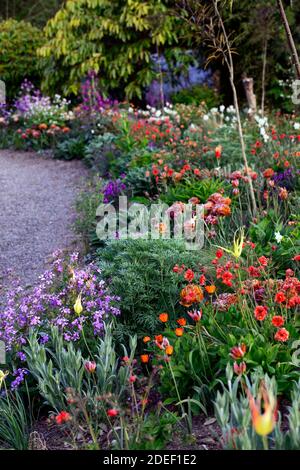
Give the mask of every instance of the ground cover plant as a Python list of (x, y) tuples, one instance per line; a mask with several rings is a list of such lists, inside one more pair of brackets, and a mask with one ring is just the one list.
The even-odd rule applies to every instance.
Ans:
[[(172, 441), (190, 449), (278, 450), (299, 449), (300, 417), (299, 373), (300, 361), (300, 281), (299, 276), (300, 236), (300, 117), (296, 102), (291, 113), (282, 102), (280, 112), (270, 97), (270, 79), (264, 79), (262, 105), (253, 109), (253, 97), (242, 107), (235, 72), (248, 61), (234, 62), (233, 25), (243, 15), (234, 2), (213, 1), (198, 11), (196, 2), (111, 2), (67, 2), (46, 27), (46, 44), (36, 46), (45, 82), (38, 84), (34, 77), (13, 80), (18, 92), (0, 107), (0, 148), (36, 151), (35, 158), (81, 160), (90, 171), (90, 180), (82, 189), (76, 203), (77, 217), (74, 228), (85, 243), (80, 252), (61, 249), (52, 254), (50, 265), (29, 290), (11, 276), (8, 288), (2, 287), (0, 306), (0, 344), (5, 346), (6, 358), (0, 369), (0, 448), (20, 450), (51, 447), (48, 431), (59, 437), (60, 448), (94, 450), (156, 450), (172, 448)], [(187, 48), (200, 48), (210, 63), (222, 56), (233, 101), (223, 104), (227, 97), (210, 80), (179, 89), (178, 69), (187, 70), (198, 57)], [(135, 222), (135, 209), (150, 215), (145, 232), (140, 228), (145, 219), (139, 218), (132, 238), (117, 224), (107, 240), (99, 236), (104, 217), (103, 209), (121, 213), (122, 198), (126, 198), (129, 224)], [(186, 205), (192, 210), (182, 224), (189, 240), (193, 240), (200, 223), (203, 228), (203, 244), (191, 247), (184, 235), (177, 236), (176, 223), (181, 223)], [(260, 1), (254, 11), (273, 32), (274, 4), (266, 13)], [(156, 106), (145, 102), (152, 80), (159, 89)], [(208, 445), (197, 427), (200, 418), (213, 437)], [(164, 87), (164, 76), (174, 67), (173, 92)], [(88, 41), (81, 35), (79, 25), (91, 31)], [(157, 218), (150, 212), (154, 206), (166, 211)], [(94, 15), (102, 18), (100, 31), (94, 28)], [(154, 15), (163, 13), (163, 23), (154, 25)], [(299, 10), (289, 9), (291, 26)], [(94, 48), (100, 44), (103, 56), (101, 61)], [(53, 86), (58, 85), (63, 94), (53, 94)], [(180, 43), (178, 24), (186, 37)], [(69, 35), (68, 42), (61, 34), (63, 27)], [(249, 38), (250, 22), (243, 32)], [(6, 20), (0, 33), (8, 28)], [(284, 54), (277, 48), (273, 55)], [(151, 41), (145, 37), (152, 30)], [(117, 43), (110, 48), (112, 37)], [(300, 32), (295, 28), (296, 42)]]

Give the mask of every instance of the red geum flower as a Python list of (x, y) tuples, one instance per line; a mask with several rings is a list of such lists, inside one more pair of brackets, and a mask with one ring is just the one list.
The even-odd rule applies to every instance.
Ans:
[(268, 265), (269, 259), (267, 257), (263, 256), (262, 256), (258, 258), (258, 260), (261, 266), (267, 267), (266, 266)]
[(59, 425), (63, 424), (71, 420), (71, 414), (65, 411), (61, 411), (55, 418), (56, 423)]
[(232, 285), (231, 279), (232, 280), (234, 276), (233, 275), (230, 271), (225, 271), (222, 275), (222, 280), (223, 284), (228, 285), (226, 286), (231, 287)]
[(300, 261), (300, 254), (296, 255), (293, 259), (295, 261)]
[(285, 342), (289, 339), (289, 332), (284, 328), (282, 328), (278, 330), (275, 335), (274, 338), (276, 341)]
[(261, 273), (259, 268), (253, 267), (255, 266), (251, 266), (248, 268), (248, 272), (251, 277), (259, 277)]
[(268, 168), (263, 172), (263, 176), (266, 178), (271, 178), (274, 174), (275, 173), (273, 169), (272, 168)]
[(107, 416), (110, 417), (116, 417), (119, 413), (119, 411), (117, 409), (113, 408), (108, 410), (107, 411)]
[(135, 375), (131, 375), (129, 378), (129, 382), (132, 383), (134, 383), (136, 381), (137, 377)]
[(266, 306), (256, 306), (255, 310), (254, 311), (255, 316), (256, 320), (261, 321), (263, 321), (267, 315), (268, 309)]
[(219, 259), (223, 257), (224, 253), (222, 249), (218, 249), (216, 252), (216, 258), (217, 258)]
[(286, 297), (284, 293), (285, 292), (278, 292), (275, 296), (275, 302), (280, 303), (282, 303), (286, 301)]
[(184, 275), (184, 279), (188, 281), (189, 282), (193, 281), (193, 280), (195, 276), (194, 272), (190, 269), (187, 269), (187, 270)]
[(242, 344), (238, 346), (234, 346), (230, 351), (230, 355), (234, 360), (242, 358), (245, 354), (247, 349), (245, 344), (243, 342)]
[(205, 285), (206, 281), (206, 278), (204, 274), (202, 274), (199, 279), (199, 283), (201, 286)]
[(177, 319), (177, 321), (178, 325), (183, 326), (187, 325), (186, 324), (186, 319), (184, 318), (181, 318)]
[(272, 321), (272, 325), (276, 327), (280, 327), (283, 326), (284, 322), (284, 318), (283, 317), (279, 315), (275, 315), (274, 317), (273, 315)]

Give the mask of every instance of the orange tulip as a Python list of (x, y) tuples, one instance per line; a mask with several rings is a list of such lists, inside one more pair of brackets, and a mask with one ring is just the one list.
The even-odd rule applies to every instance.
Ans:
[(147, 343), (152, 340), (151, 339), (149, 336), (145, 336), (143, 339), (144, 344), (145, 343)]
[(182, 327), (186, 325), (186, 319), (184, 318), (181, 318), (177, 319), (178, 326), (179, 325)]
[(169, 356), (173, 354), (173, 346), (169, 345), (168, 345), (165, 350), (166, 354)]

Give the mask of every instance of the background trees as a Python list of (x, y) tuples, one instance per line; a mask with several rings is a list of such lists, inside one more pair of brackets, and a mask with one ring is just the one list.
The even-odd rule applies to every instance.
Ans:
[[(99, 72), (101, 85), (108, 90), (123, 89), (126, 97), (131, 98), (135, 96), (141, 97), (142, 88), (150, 84), (156, 74), (151, 63), (151, 54), (163, 54), (170, 59), (176, 57), (180, 51), (179, 45), (180, 27), (180, 20), (172, 14), (171, 8), (174, 2), (167, 0), (150, 0), (146, 1), (126, 0), (78, 0), (67, 2), (54, 18), (48, 22), (45, 31), (47, 42), (40, 50), (40, 54), (45, 60), (44, 87), (49, 90), (60, 88), (66, 93), (77, 93), (82, 77), (92, 70)], [(180, 47), (184, 46), (180, 40)]]

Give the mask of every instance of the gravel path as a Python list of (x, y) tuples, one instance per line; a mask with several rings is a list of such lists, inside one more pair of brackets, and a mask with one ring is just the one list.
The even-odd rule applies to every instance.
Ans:
[(59, 248), (75, 248), (78, 241), (72, 228), (75, 218), (74, 203), (79, 190), (83, 185), (83, 179), (88, 173), (81, 161), (73, 161), (69, 162), (55, 160), (32, 153), (5, 151), (0, 151), (0, 279), (0, 283), (5, 284), (5, 272), (10, 268), (20, 279), (23, 286), (32, 285), (46, 268), (47, 260), (53, 251)]

